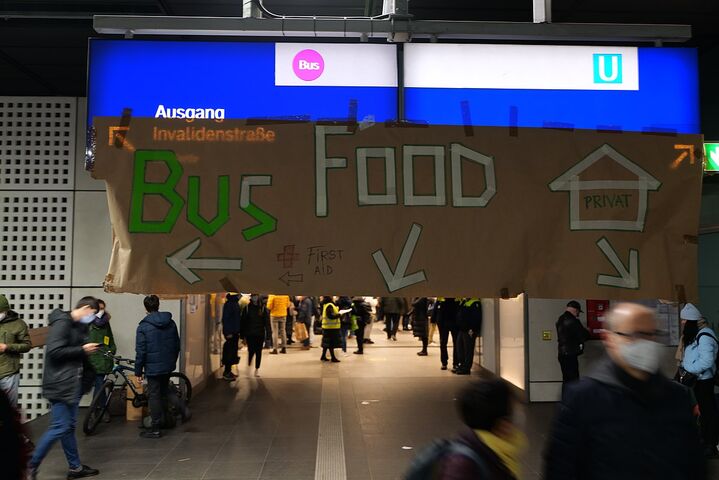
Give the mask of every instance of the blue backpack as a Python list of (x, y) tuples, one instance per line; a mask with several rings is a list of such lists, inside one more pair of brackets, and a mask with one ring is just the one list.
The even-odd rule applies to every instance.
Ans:
[(459, 454), (469, 458), (476, 464), (481, 473), (480, 479), (489, 478), (487, 470), (484, 462), (476, 452), (467, 445), (461, 442), (454, 440), (436, 440), (428, 447), (420, 452), (414, 459), (404, 477), (405, 480), (430, 480), (439, 478), (441, 462), (447, 455)]

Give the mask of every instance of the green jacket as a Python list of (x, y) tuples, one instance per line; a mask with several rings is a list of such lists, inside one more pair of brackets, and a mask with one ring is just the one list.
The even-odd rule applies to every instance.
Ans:
[[(116, 347), (110, 323), (109, 322), (102, 326), (98, 326), (94, 323), (90, 324), (88, 335), (90, 343), (97, 343), (101, 345), (99, 351), (89, 356), (89, 360), (97, 374), (110, 374), (114, 365), (114, 360), (103, 355), (103, 353), (109, 351), (113, 356), (116, 352)], [(108, 341), (106, 343), (104, 338), (107, 337)], [(105, 315), (109, 315), (107, 312)]]
[(5, 318), (0, 322), (0, 343), (7, 344), (7, 349), (2, 353), (0, 353), (0, 378), (4, 378), (20, 372), (21, 357), (23, 353), (28, 352), (31, 348), (31, 343), (28, 331), (28, 326), (19, 316), (15, 311), (8, 310)]

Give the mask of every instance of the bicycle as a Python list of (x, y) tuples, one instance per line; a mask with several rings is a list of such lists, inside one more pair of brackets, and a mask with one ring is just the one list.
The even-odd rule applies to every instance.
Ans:
[[(126, 399), (136, 408), (142, 408), (148, 404), (147, 394), (139, 392), (135, 385), (128, 379), (127, 372), (134, 374), (134, 360), (112, 355), (108, 351), (102, 354), (113, 359), (115, 363), (111, 373), (107, 376), (101, 390), (95, 393), (83, 423), (83, 430), (86, 435), (91, 435), (95, 433), (97, 427), (106, 413), (113, 395), (120, 394), (127, 386), (132, 391), (133, 399)], [(173, 372), (170, 376), (170, 393), (178, 396), (185, 405), (189, 405), (192, 393), (192, 387), (190, 381), (183, 373)], [(179, 412), (174, 412), (174, 407), (170, 401), (168, 413), (173, 419)]]

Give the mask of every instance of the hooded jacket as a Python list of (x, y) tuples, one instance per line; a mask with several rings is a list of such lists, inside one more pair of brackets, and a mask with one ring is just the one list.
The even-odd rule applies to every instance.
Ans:
[(232, 295), (228, 294), (226, 297), (226, 302), (223, 306), (222, 317), (222, 327), (224, 336), (235, 335), (239, 335), (241, 328), (241, 314), (239, 302), (239, 295)]
[(698, 380), (706, 380), (714, 378), (716, 371), (716, 358), (719, 351), (719, 341), (712, 329), (708, 327), (704, 327), (698, 332), (694, 341), (685, 347), (681, 364), (684, 369), (693, 374), (697, 375)]
[(545, 456), (545, 480), (633, 480), (637, 479), (700, 480), (705, 478), (705, 465), (688, 389), (657, 374), (642, 382), (632, 377), (606, 357), (592, 373), (578, 381), (568, 385), (554, 421)]
[(56, 309), (49, 316), (49, 330), (45, 350), (43, 378), (43, 396), (52, 402), (62, 402), (68, 404), (76, 404), (79, 400), (82, 388), (81, 383), (83, 368), (86, 357), (83, 346), (87, 341), (87, 326), (73, 320), (69, 312)]
[(255, 303), (251, 302), (242, 309), (241, 314), (241, 336), (244, 340), (249, 337), (260, 337), (265, 338), (267, 332), (271, 330), (269, 315), (268, 311), (263, 305), (260, 299)]
[(15, 311), (8, 310), (4, 319), (0, 321), (0, 342), (7, 345), (6, 351), (0, 354), (0, 379), (19, 373), (22, 354), (31, 350), (31, 344), (27, 325), (19, 316)]
[(151, 312), (143, 319), (138, 326), (136, 334), (136, 346), (135, 375), (157, 376), (169, 374), (175, 370), (180, 348), (180, 340), (175, 322), (173, 320), (170, 312)]

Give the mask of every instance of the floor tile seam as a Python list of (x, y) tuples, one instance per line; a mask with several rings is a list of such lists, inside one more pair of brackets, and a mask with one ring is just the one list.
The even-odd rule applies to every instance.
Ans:
[(350, 382), (353, 397), (352, 402), (354, 408), (356, 412), (357, 422), (357, 430), (362, 440), (362, 444), (364, 453), (363, 457), (366, 465), (367, 470), (369, 473), (369, 480), (375, 480), (368, 460), (367, 453), (367, 445), (365, 441), (365, 435), (362, 434), (362, 428), (360, 410), (360, 402), (357, 401), (357, 395), (355, 390), (356, 382)]
[[(233, 437), (239, 427), (240, 423), (239, 419), (233, 426), (231, 430), (222, 443), (216, 453), (207, 469), (203, 473), (201, 480), (205, 479), (207, 474), (215, 463), (219, 455), (225, 447)], [(245, 407), (241, 408), (241, 412), (245, 412)], [(269, 446), (266, 455), (266, 457), (269, 452)], [(272, 442), (271, 440), (270, 446)]]
[(188, 435), (187, 433), (184, 433), (178, 440), (176, 444), (171, 448), (167, 452), (157, 463), (151, 471), (145, 476), (144, 480), (148, 480), (150, 476), (154, 473), (162, 462), (177, 448)]

